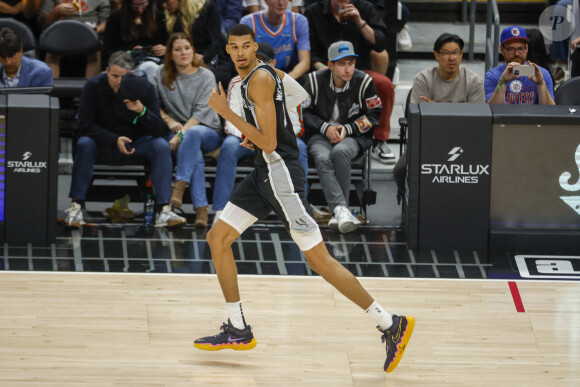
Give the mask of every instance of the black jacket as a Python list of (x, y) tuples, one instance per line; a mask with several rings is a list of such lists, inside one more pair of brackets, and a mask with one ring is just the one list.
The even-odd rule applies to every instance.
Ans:
[(127, 109), (122, 96), (114, 93), (108, 82), (107, 72), (96, 75), (87, 81), (83, 89), (79, 105), (78, 119), (80, 135), (91, 137), (101, 146), (110, 146), (117, 147), (116, 143), (119, 136), (127, 136), (134, 141), (145, 134), (157, 137), (164, 135), (166, 128), (160, 116), (160, 109), (157, 95), (154, 87), (149, 82), (146, 94), (139, 100), (146, 108), (145, 114), (137, 119), (136, 124), (132, 124), (138, 114)]
[(382, 109), (382, 105), (375, 87), (370, 76), (360, 70), (355, 70), (353, 77), (339, 93), (335, 92), (332, 78), (332, 73), (329, 69), (309, 73), (305, 87), (310, 97), (303, 105), (304, 124), (306, 131), (305, 136), (309, 137), (313, 134), (318, 133), (325, 135), (336, 101), (339, 107), (339, 118), (337, 123), (344, 125), (347, 131), (347, 136), (353, 136), (362, 149), (367, 149), (372, 145), (373, 129), (378, 124)]

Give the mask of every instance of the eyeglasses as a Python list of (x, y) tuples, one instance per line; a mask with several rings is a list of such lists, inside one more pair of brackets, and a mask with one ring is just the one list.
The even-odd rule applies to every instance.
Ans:
[(460, 50), (456, 50), (452, 52), (444, 51), (439, 52), (439, 55), (444, 58), (448, 58), (448, 57), (452, 56), (456, 58), (461, 56), (463, 52)]
[(526, 52), (527, 48), (526, 46), (523, 46), (515, 48), (513, 47), (503, 47), (503, 48), (507, 53), (511, 55), (512, 53), (513, 55), (516, 50), (519, 54), (522, 54)]
[(148, 7), (149, 3), (150, 2), (145, 2), (143, 3), (132, 3), (131, 5), (131, 9), (136, 10), (144, 9)]

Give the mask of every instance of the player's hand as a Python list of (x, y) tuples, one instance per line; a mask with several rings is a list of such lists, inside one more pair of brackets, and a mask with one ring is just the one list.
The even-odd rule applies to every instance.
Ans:
[(129, 155), (134, 154), (135, 150), (131, 145), (130, 149), (132, 149), (129, 151), (126, 144), (131, 144), (132, 140), (129, 138), (124, 136), (120, 136), (117, 140), (117, 145), (118, 149), (122, 154)]
[(255, 147), (253, 143), (246, 137), (245, 137), (240, 144), (240, 146), (242, 146), (246, 148), (251, 150), (255, 150)]
[(219, 82), (218, 87), (219, 87), (219, 91), (214, 88), (211, 93), (207, 103), (215, 112), (223, 116), (224, 112), (226, 112), (228, 108), (226, 94), (222, 86), (221, 82)]

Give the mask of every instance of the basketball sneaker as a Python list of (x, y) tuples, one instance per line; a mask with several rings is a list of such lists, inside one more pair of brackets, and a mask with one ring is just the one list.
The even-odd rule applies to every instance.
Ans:
[(386, 360), (384, 366), (385, 372), (390, 373), (396, 368), (402, 357), (407, 346), (413, 331), (415, 323), (414, 317), (410, 316), (400, 316), (392, 314), (393, 324), (390, 328), (383, 330), (377, 325), (377, 329), (382, 332), (381, 341), (386, 344)]
[(214, 351), (225, 349), (242, 350), (249, 350), (254, 348), (257, 344), (257, 342), (253, 336), (250, 325), (241, 330), (234, 327), (228, 318), (228, 323), (223, 323), (220, 328), (221, 332), (213, 336), (209, 336), (198, 339), (193, 342), (195, 347), (203, 350)]

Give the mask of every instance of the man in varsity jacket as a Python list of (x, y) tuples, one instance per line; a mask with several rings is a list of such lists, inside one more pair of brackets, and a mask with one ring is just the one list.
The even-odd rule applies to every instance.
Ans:
[(372, 146), (373, 140), (373, 129), (379, 122), (382, 106), (380, 98), (370, 76), (360, 70), (355, 69), (357, 55), (355, 54), (352, 43), (345, 41), (337, 41), (328, 48), (329, 67), (309, 74), (305, 87), (310, 96), (310, 100), (303, 104), (304, 110), (304, 120), (309, 152), (315, 162), (320, 178), (321, 186), (328, 204), (334, 216), (329, 222), (329, 228), (338, 228), (341, 233), (352, 232), (360, 227), (360, 222), (348, 209), (350, 187), (351, 161), (359, 154)]

